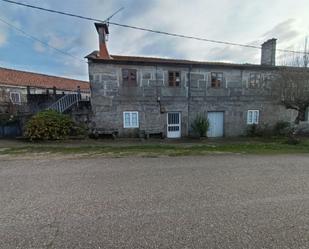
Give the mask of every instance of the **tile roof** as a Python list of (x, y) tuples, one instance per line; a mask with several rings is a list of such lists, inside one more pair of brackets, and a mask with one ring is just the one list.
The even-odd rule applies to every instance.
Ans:
[(157, 57), (151, 57), (133, 56), (129, 56), (111, 55), (111, 59), (104, 59), (99, 57), (99, 52), (97, 51), (93, 51), (93, 52), (85, 57), (86, 58), (90, 60), (108, 63), (108, 62), (112, 63), (115, 62), (122, 63), (120, 62), (129, 63), (138, 63), (161, 64), (171, 64), (186, 65), (207, 66), (211, 66), (234, 67), (242, 67), (261, 68), (261, 69), (265, 68), (269, 69), (273, 68), (277, 68), (278, 67), (264, 65), (254, 64), (250, 64), (246, 63), (242, 64), (232, 63), (221, 62), (201, 61), (196, 61), (180, 59), (163, 58)]
[(67, 78), (60, 77), (41, 74), (10, 69), (0, 67), (0, 84), (4, 85), (8, 85), (17, 86), (27, 87), (27, 86), (40, 88), (51, 89), (55, 87), (60, 90), (65, 90), (72, 91), (76, 90), (79, 85), (82, 92), (90, 92), (89, 82), (76, 80)]

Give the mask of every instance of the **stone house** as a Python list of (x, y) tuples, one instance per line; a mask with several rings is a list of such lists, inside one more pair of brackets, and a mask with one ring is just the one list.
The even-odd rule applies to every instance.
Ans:
[(76, 121), (83, 122), (87, 121), (89, 113), (89, 108), (85, 112), (80, 108), (76, 109), (76, 102), (78, 103), (78, 107), (87, 107), (87, 103), (89, 103), (90, 91), (90, 87), (88, 82), (53, 76), (4, 68), (0, 68), (0, 138), (5, 137), (14, 137), (22, 135), (22, 131), (25, 123), (31, 116), (41, 110), (48, 108), (56, 109), (58, 107), (64, 107), (59, 102), (67, 104), (66, 112), (70, 114)]
[(262, 46), (261, 65), (194, 61), (158, 58), (113, 55), (109, 54), (106, 45), (106, 37), (109, 33), (108, 28), (105, 24), (95, 23), (99, 36), (99, 51), (95, 51), (87, 56), (89, 67), (89, 76), (91, 88), (91, 102), (93, 114), (93, 125), (99, 129), (117, 131), (120, 136), (136, 136), (140, 134), (155, 134), (160, 133), (169, 138), (175, 138), (192, 135), (191, 123), (199, 115), (203, 115), (208, 118), (210, 125), (208, 137), (236, 136), (244, 135), (249, 124), (265, 124), (272, 125), (281, 120), (291, 121), (295, 119), (295, 113), (286, 109), (275, 100), (271, 85), (272, 78), (278, 68), (275, 64), (276, 39), (267, 40)]
[(83, 96), (85, 98), (90, 96), (90, 91), (89, 82), (82, 81), (60, 77), (53, 76), (35, 73), (3, 68), (0, 67), (0, 114), (10, 113), (13, 108), (20, 113), (32, 113), (38, 110), (46, 107), (54, 102), (58, 98), (66, 94), (70, 94), (80, 92)]

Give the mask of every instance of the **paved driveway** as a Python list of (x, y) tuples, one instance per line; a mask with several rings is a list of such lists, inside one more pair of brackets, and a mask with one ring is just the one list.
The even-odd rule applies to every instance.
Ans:
[(0, 248), (131, 248), (292, 248), (309, 248), (309, 157), (300, 155), (286, 156), (256, 156), (220, 155), (218, 156), (170, 158), (124, 158), (17, 160), (0, 161)]

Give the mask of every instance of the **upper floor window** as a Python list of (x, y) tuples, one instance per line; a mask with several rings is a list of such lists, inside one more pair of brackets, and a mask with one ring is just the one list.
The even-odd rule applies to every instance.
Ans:
[(100, 76), (101, 75), (97, 74), (95, 75), (94, 76), (94, 82), (96, 83), (100, 82)]
[(250, 74), (249, 83), (249, 88), (258, 88), (260, 86), (261, 82), (261, 74), (259, 73), (252, 73)]
[(223, 73), (212, 72), (211, 75), (211, 87), (214, 88), (220, 88), (222, 86), (223, 78)]
[(261, 83), (260, 87), (265, 88), (266, 88), (270, 87), (271, 83), (275, 80), (275, 76), (271, 74), (266, 75), (268, 74), (264, 75), (261, 79)]
[(19, 92), (10, 92), (10, 98), (12, 102), (12, 103), (17, 104), (21, 104), (21, 97)]
[(247, 123), (248, 125), (257, 124), (259, 123), (259, 110), (248, 110), (247, 115)]
[(122, 69), (122, 74), (123, 86), (137, 86), (137, 73), (136, 69)]
[(169, 71), (168, 74), (168, 78), (169, 86), (174, 87), (179, 87), (180, 85), (181, 80), (180, 76), (180, 72), (178, 71)]

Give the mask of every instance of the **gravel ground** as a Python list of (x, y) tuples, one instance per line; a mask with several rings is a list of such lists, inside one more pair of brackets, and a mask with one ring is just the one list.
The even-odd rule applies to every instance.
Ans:
[(299, 155), (281, 156), (223, 155), (219, 156), (163, 158), (125, 158), (59, 159), (51, 158), (47, 159), (9, 160), (0, 160), (0, 248), (83, 248), (233, 248), (309, 248), (309, 156)]

